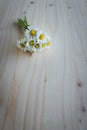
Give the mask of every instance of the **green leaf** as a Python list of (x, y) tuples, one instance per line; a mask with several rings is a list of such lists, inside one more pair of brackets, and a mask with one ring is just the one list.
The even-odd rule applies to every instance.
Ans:
[(29, 24), (28, 24), (26, 16), (25, 15), (24, 19), (18, 18), (18, 24), (24, 28), (24, 29), (28, 29)]
[(26, 23), (27, 21), (27, 19), (25, 15), (24, 20)]

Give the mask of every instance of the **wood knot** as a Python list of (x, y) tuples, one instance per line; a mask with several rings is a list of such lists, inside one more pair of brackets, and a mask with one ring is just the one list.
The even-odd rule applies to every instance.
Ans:
[(80, 89), (82, 87), (82, 83), (80, 82), (78, 82), (77, 85)]
[(48, 5), (51, 7), (54, 5), (51, 3)]
[(68, 6), (68, 9), (72, 9), (72, 7), (70, 6)]
[(64, 129), (66, 129), (66, 125), (64, 125)]
[(81, 123), (81, 119), (79, 119), (80, 124)]
[(31, 1), (30, 4), (34, 4), (34, 1)]
[(45, 84), (47, 81), (46, 77), (44, 80)]
[(86, 109), (83, 105), (82, 107), (82, 112), (85, 113), (86, 111)]
[(46, 86), (47, 78), (45, 76), (44, 81), (44, 89)]

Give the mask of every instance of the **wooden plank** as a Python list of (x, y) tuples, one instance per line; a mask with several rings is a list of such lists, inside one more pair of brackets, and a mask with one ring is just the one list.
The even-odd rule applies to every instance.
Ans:
[[(29, 0), (4, 0), (2, 1), (0, 0), (0, 130), (87, 130), (87, 50), (87, 22), (87, 1), (85, 0), (38, 0), (31, 1)], [(24, 53), (17, 49), (15, 45), (17, 40), (23, 38), (23, 32), (14, 24), (18, 17), (23, 17), (26, 15), (29, 22), (34, 25), (42, 29), (47, 31), (50, 35), (52, 39), (51, 49), (38, 55), (32, 56), (26, 53)]]

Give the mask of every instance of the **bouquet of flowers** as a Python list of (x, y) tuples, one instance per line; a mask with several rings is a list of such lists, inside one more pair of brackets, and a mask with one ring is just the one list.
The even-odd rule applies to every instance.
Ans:
[(41, 52), (45, 49), (49, 48), (49, 47), (51, 43), (50, 40), (51, 42), (51, 40), (47, 33), (42, 31), (42, 30), (39, 29), (33, 26), (29, 25), (27, 21), (26, 17), (25, 15), (24, 19), (18, 19), (18, 24), (24, 28), (25, 37), (22, 39), (17, 41), (17, 47), (23, 51), (25, 52), (28, 51), (31, 53), (36, 53)]

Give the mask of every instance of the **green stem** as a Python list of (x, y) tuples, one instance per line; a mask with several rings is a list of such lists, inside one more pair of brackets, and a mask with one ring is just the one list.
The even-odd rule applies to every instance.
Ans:
[(24, 19), (18, 18), (18, 25), (24, 28), (25, 29), (23, 30), (28, 29), (29, 24), (28, 24), (26, 16), (25, 15)]

